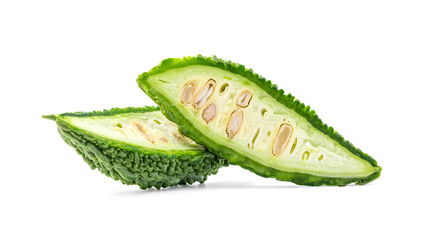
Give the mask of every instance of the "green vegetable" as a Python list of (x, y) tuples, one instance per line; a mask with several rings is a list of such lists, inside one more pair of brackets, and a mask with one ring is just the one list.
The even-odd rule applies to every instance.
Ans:
[(241, 65), (220, 59), (199, 56), (180, 59), (172, 58), (163, 61), (151, 70), (140, 75), (137, 80), (140, 87), (146, 93), (160, 106), (164, 115), (179, 126), (180, 131), (220, 157), (226, 158), (231, 162), (262, 176), (269, 177), (304, 185), (336, 185), (343, 186), (350, 183), (365, 184), (379, 177), (381, 170), (376, 161), (346, 140), (332, 128), (323, 123), (313, 111), (290, 94), (285, 94), (269, 81)]
[(176, 125), (168, 121), (161, 113), (158, 107), (146, 107), (144, 108), (115, 108), (108, 110), (85, 113), (82, 112), (43, 116), (44, 118), (56, 121), (60, 136), (82, 156), (92, 169), (96, 168), (106, 175), (127, 185), (136, 184), (142, 189), (168, 187), (178, 185), (192, 184), (197, 181), (203, 183), (209, 175), (216, 174), (219, 168), (228, 165), (228, 161), (214, 156), (192, 140), (180, 134)]

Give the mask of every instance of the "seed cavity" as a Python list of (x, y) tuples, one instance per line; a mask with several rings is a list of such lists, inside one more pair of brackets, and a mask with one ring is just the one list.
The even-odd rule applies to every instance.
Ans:
[(248, 145), (249, 148), (253, 149), (254, 147), (255, 142), (260, 132), (260, 128), (258, 128), (252, 138), (250, 143)]
[(220, 88), (219, 90), (219, 94), (220, 96), (224, 94), (228, 89), (229, 88), (229, 84), (227, 83), (223, 83)]
[(292, 135), (293, 131), (293, 127), (290, 125), (286, 123), (283, 123), (280, 127), (276, 136), (273, 146), (272, 153), (276, 156), (280, 156), (283, 151), (285, 150)]
[(311, 153), (309, 151), (305, 151), (302, 155), (302, 159), (303, 161), (307, 161), (309, 158)]
[(237, 99), (236, 100), (236, 105), (240, 107), (245, 108), (249, 105), (252, 98), (252, 93), (248, 90), (243, 90), (239, 95)]
[(216, 113), (216, 107), (215, 103), (211, 103), (204, 109), (202, 113), (202, 118), (206, 121), (204, 122), (208, 123), (215, 117)]
[(192, 80), (192, 81), (187, 82), (182, 89), (181, 95), (180, 98), (181, 103), (185, 104), (186, 105), (190, 105), (192, 102), (194, 95), (194, 93), (197, 87), (198, 83), (196, 80)]
[(318, 157), (318, 161), (322, 161), (324, 157), (324, 155), (322, 154)]
[(212, 79), (209, 79), (207, 83), (204, 86), (197, 94), (195, 98), (194, 103), (193, 105), (195, 109), (199, 109), (203, 107), (208, 101), (213, 94), (215, 90), (216, 85), (216, 81)]
[(161, 122), (159, 120), (155, 119), (153, 120), (156, 124), (161, 125)]
[(132, 124), (135, 130), (136, 128), (137, 132), (138, 133), (146, 139), (152, 143), (154, 143), (154, 138), (151, 133), (151, 132), (145, 129), (141, 124), (134, 122)]
[(297, 146), (298, 141), (296, 136), (295, 138), (289, 154), (292, 155), (295, 150)]
[(260, 112), (261, 116), (261, 117), (266, 118), (268, 115), (268, 110), (266, 108), (262, 108)]
[(231, 115), (229, 121), (226, 131), (228, 138), (232, 139), (238, 132), (243, 121), (243, 113), (239, 108), (238, 110), (234, 110)]

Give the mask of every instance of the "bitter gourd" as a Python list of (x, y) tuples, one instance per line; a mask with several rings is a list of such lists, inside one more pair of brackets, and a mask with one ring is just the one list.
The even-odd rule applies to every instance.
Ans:
[(166, 59), (149, 71), (140, 75), (137, 80), (139, 87), (158, 104), (167, 118), (178, 124), (180, 131), (219, 156), (227, 159), (231, 162), (264, 177), (270, 177), (303, 185), (336, 185), (343, 186), (351, 183), (365, 184), (379, 177), (381, 170), (376, 161), (346, 140), (332, 128), (323, 123), (314, 111), (290, 94), (285, 95), (283, 91), (266, 79), (241, 65), (214, 57), (209, 58), (198, 55), (197, 57), (175, 58)]
[(209, 175), (216, 174), (219, 168), (228, 165), (228, 161), (217, 157), (190, 139), (179, 133), (176, 125), (165, 118), (161, 113), (158, 107), (146, 107), (144, 108), (114, 108), (110, 110), (88, 112), (67, 113), (56, 115), (48, 115), (42, 117), (56, 121), (58, 131), (63, 140), (77, 151), (92, 169), (96, 168), (102, 173), (127, 185), (136, 184), (142, 189), (147, 189), (152, 187), (161, 188), (179, 185), (191, 184), (195, 182), (203, 183)]

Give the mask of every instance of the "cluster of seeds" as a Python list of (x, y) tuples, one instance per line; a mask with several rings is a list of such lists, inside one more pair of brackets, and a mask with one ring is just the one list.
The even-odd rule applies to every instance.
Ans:
[[(180, 99), (181, 103), (187, 105), (191, 105), (197, 110), (201, 109), (206, 105), (213, 94), (215, 90), (216, 86), (216, 81), (213, 79), (209, 79), (201, 89), (196, 93), (195, 91), (198, 85), (198, 82), (194, 80), (187, 82), (183, 87), (181, 93)], [(205, 107), (202, 113), (202, 118), (208, 123), (215, 117), (216, 113), (216, 106), (214, 102)]]
[[(180, 98), (181, 103), (185, 105), (191, 105), (197, 110), (204, 108), (201, 117), (208, 124), (215, 116), (217, 111), (217, 107), (215, 103), (208, 103), (214, 92), (217, 84), (215, 80), (211, 78), (204, 85), (201, 89), (196, 92), (199, 83), (195, 80), (188, 81), (182, 88)], [(235, 101), (236, 109), (231, 114), (225, 131), (229, 139), (233, 139), (234, 137), (239, 131), (244, 119), (244, 114), (242, 110), (243, 108), (247, 108), (250, 104), (254, 94), (249, 89), (243, 89), (238, 95)], [(275, 138), (272, 149), (272, 154), (278, 157), (284, 152), (292, 136), (294, 130), (292, 124), (285, 122), (280, 126)], [(248, 146), (253, 149), (255, 141), (259, 133), (260, 129), (258, 129)], [(221, 96), (229, 86), (227, 84), (225, 88), (221, 87), (220, 92)], [(265, 111), (261, 116), (266, 117), (266, 109), (262, 109)]]
[(232, 139), (238, 132), (243, 121), (244, 116), (243, 111), (240, 109), (248, 107), (252, 98), (252, 93), (248, 90), (246, 89), (241, 92), (236, 99), (235, 104), (237, 108), (237, 109), (232, 112), (230, 116), (226, 131), (228, 138)]
[[(159, 140), (164, 143), (169, 143), (169, 140), (164, 136), (158, 133), (154, 134), (149, 130), (139, 121), (136, 120), (131, 122), (130, 127), (131, 132), (136, 136), (141, 136), (145, 139), (153, 144), (154, 144)], [(175, 138), (178, 142), (191, 145), (195, 143), (190, 141), (192, 140), (185, 137), (180, 133), (177, 131), (173, 131), (172, 134), (173, 138)], [(123, 125), (120, 123), (114, 125), (119, 128), (123, 128)], [(153, 120), (156, 124), (161, 125), (160, 121), (156, 119), (154, 120)], [(170, 124), (176, 128), (177, 128), (176, 124), (169, 122), (169, 124)], [(120, 132), (125, 135), (127, 137), (128, 135), (123, 131)]]

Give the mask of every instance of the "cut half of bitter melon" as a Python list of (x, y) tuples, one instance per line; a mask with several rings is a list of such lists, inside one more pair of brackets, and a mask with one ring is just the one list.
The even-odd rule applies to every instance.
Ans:
[(142, 108), (114, 108), (110, 110), (87, 112), (67, 113), (42, 117), (56, 121), (58, 131), (63, 140), (77, 151), (89, 165), (93, 169), (97, 169), (106, 175), (127, 185), (136, 184), (142, 189), (154, 187), (158, 188), (189, 184), (196, 182), (203, 183), (209, 175), (216, 174), (219, 168), (228, 165), (228, 161), (217, 157), (190, 139), (182, 135), (175, 124), (169, 121), (163, 116), (158, 107), (146, 107)]
[(166, 59), (159, 65), (139, 76), (137, 81), (142, 90), (150, 96), (161, 108), (166, 117), (177, 124), (181, 132), (204, 146), (213, 153), (262, 176), (269, 177), (304, 185), (336, 185), (343, 186), (351, 183), (365, 184), (379, 177), (381, 169), (373, 158), (356, 148), (333, 129), (322, 122), (311, 108), (303, 104), (290, 94), (285, 94), (269, 81), (241, 65), (216, 58), (197, 57), (175, 58)]

